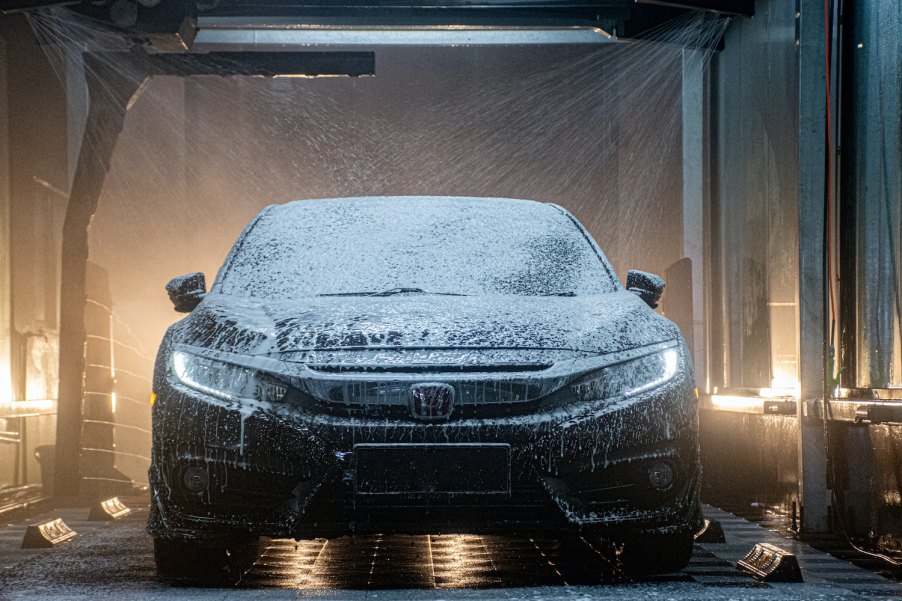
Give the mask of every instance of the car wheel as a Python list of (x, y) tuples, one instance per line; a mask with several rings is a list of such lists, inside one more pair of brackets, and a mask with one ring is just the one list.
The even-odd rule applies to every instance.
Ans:
[(158, 576), (167, 579), (227, 579), (238, 576), (256, 560), (257, 537), (244, 536), (210, 540), (206, 539), (177, 539), (154, 538), (154, 555)]
[(688, 565), (693, 551), (694, 541), (692, 534), (679, 533), (681, 534), (647, 534), (630, 539), (624, 542), (618, 553), (618, 559), (628, 573), (638, 575), (680, 571)]

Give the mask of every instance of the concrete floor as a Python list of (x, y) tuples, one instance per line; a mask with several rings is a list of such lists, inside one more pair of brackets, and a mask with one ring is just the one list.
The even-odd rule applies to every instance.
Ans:
[[(587, 542), (577, 537), (459, 535), (346, 537), (330, 540), (303, 541), (277, 540), (262, 542), (259, 555), (236, 577), (226, 582), (161, 582), (155, 576), (151, 542), (143, 530), (147, 506), (135, 506), (131, 516), (115, 522), (88, 522), (86, 509), (59, 509), (23, 522), (0, 526), (0, 599), (32, 599), (127, 598), (131, 601), (178, 598), (205, 599), (271, 598), (276, 599), (537, 599), (547, 600), (618, 599), (645, 597), (652, 600), (687, 599), (902, 599), (902, 586), (715, 508), (705, 507), (708, 516), (722, 521), (728, 543), (697, 545), (691, 564), (685, 571), (638, 582), (628, 580)], [(736, 570), (735, 564), (756, 542), (768, 541), (798, 554), (805, 584), (762, 584)], [(79, 534), (71, 541), (49, 550), (19, 549), (26, 525), (60, 516)]]

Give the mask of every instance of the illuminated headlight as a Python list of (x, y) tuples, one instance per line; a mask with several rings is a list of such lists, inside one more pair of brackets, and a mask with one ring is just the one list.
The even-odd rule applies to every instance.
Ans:
[(213, 396), (227, 400), (248, 399), (270, 402), (281, 401), (286, 395), (288, 390), (287, 386), (265, 373), (239, 366), (175, 350), (172, 355), (172, 366), (174, 374), (185, 385)]
[(679, 363), (679, 349), (671, 348), (663, 351), (607, 367), (571, 385), (571, 389), (579, 400), (583, 401), (608, 399), (618, 397), (628, 398), (645, 392), (661, 385), (672, 379), (677, 372)]

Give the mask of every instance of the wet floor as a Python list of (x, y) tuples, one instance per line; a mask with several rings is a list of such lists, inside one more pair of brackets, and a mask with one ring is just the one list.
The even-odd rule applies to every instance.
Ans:
[[(234, 583), (240, 587), (288, 587), (300, 589), (477, 589), (590, 585), (628, 583), (632, 580), (586, 540), (577, 537), (447, 535), (443, 536), (396, 536), (344, 537), (336, 539), (298, 542), (282, 540), (268, 541), (256, 561)], [(731, 566), (699, 548), (690, 568), (684, 572), (655, 577), (656, 582), (692, 582), (693, 573), (708, 575), (712, 569), (721, 569), (721, 583), (744, 587), (759, 586), (756, 582), (734, 571)]]
[[(706, 508), (707, 513), (723, 522), (727, 543), (697, 545), (689, 566), (683, 571), (639, 581), (630, 579), (590, 541), (577, 536), (533, 535), (453, 535), (345, 537), (313, 541), (265, 540), (235, 573), (216, 580), (160, 581), (154, 571), (151, 542), (143, 530), (147, 507), (133, 499), (134, 513), (116, 522), (88, 522), (85, 508), (58, 509), (28, 521), (0, 526), (0, 599), (60, 599), (129, 597), (129, 601), (149, 599), (234, 599), (247, 597), (349, 599), (618, 599), (643, 597), (666, 599), (875, 599), (902, 598), (902, 586), (715, 508)], [(806, 581), (802, 584), (764, 584), (737, 570), (734, 563), (757, 541), (777, 542), (798, 555)], [(74, 540), (48, 550), (24, 550), (19, 548), (27, 523), (60, 516), (79, 534)]]

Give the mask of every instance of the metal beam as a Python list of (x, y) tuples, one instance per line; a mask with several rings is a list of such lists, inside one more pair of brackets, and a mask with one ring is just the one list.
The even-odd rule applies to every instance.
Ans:
[(754, 16), (755, 0), (635, 0), (640, 4), (652, 4), (692, 10), (702, 10), (724, 14), (745, 16), (749, 17)]
[(142, 73), (146, 76), (175, 76), (179, 77), (202, 76), (228, 77), (243, 76), (261, 77), (322, 76), (366, 76), (375, 74), (375, 60), (373, 52), (348, 52), (276, 51), (271, 52), (261, 51), (252, 52), (234, 51), (194, 53), (147, 53), (140, 49), (128, 51), (108, 51), (91, 53), (101, 64), (116, 65), (119, 72)]
[(5, 14), (28, 11), (62, 5), (69, 5), (78, 3), (81, 0), (4, 0), (0, 8), (0, 14)]
[(128, 102), (145, 78), (127, 78), (109, 67), (109, 63), (86, 55), (85, 68), (89, 93), (89, 106), (85, 129), (86, 143), (82, 143), (63, 227), (60, 300), (60, 365), (54, 484), (54, 494), (58, 497), (76, 497), (80, 492), (80, 472), (81, 434), (83, 411), (83, 377), (85, 365), (84, 348), (86, 337), (84, 309), (86, 302), (86, 272), (89, 253), (88, 230), (99, 200), (116, 141), (124, 123)]
[(826, 531), (828, 526), (827, 460), (825, 447), (824, 402), (827, 351), (825, 255), (826, 112), (825, 32), (823, 0), (800, 0), (799, 23), (799, 159), (799, 299), (800, 341), (799, 358), (801, 389), (801, 401), (799, 405), (799, 431), (800, 493), (802, 509), (802, 530), (807, 531)]
[(336, 46), (341, 47), (408, 46), (420, 45), (443, 46), (544, 45), (608, 43), (614, 41), (611, 35), (597, 27), (500, 27), (478, 26), (323, 26), (269, 19), (257, 20), (222, 18), (201, 18), (198, 22), (196, 35), (190, 49), (196, 51), (234, 49), (247, 50), (272, 49), (286, 49), (311, 46), (322, 47)]
[[(110, 4), (84, 1), (70, 10), (83, 14), (96, 22), (112, 23), (128, 29), (129, 33), (152, 41), (178, 34), (186, 21), (191, 22), (199, 19), (224, 17), (249, 22), (259, 19), (288, 19), (300, 24), (320, 26), (350, 25), (368, 27), (393, 26), (518, 26), (522, 27), (593, 26), (609, 27), (628, 19), (635, 7), (634, 0), (443, 0), (439, 2), (425, 2), (409, 0), (269, 0), (265, 3), (256, 3), (243, 0), (220, 0), (214, 3), (206, 2), (199, 6), (192, 0), (166, 0), (153, 7), (139, 6), (136, 14), (118, 21), (110, 14)], [(53, 0), (14, 0), (23, 3)]]

